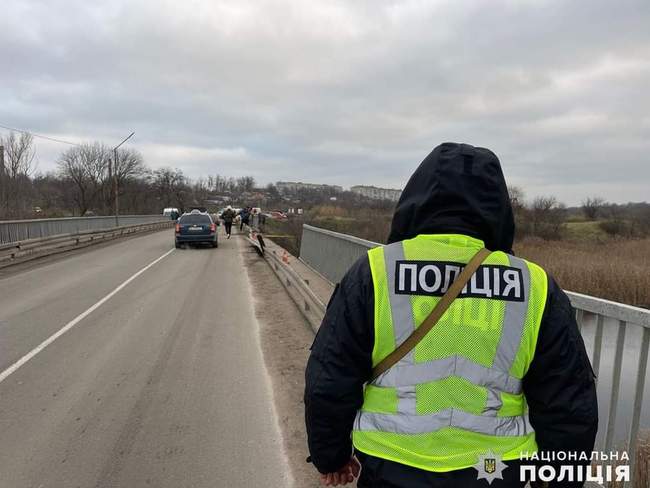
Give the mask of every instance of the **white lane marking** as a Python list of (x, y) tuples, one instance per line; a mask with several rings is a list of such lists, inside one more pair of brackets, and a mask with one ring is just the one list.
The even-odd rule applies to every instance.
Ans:
[(176, 249), (172, 249), (162, 255), (134, 274), (108, 294), (82, 313), (69, 322), (59, 330), (13, 364), (0, 373), (0, 384), (8, 377), (49, 345), (97, 309), (139, 276), (150, 268), (173, 252)]

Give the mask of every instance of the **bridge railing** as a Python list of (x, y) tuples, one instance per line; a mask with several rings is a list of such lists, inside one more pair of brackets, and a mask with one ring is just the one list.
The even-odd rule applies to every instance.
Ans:
[(119, 226), (114, 216), (102, 216), (21, 220), (0, 221), (0, 244), (4, 244), (65, 234), (75, 234), (86, 231), (102, 230), (116, 227), (160, 222), (171, 218), (158, 214), (156, 215), (127, 215), (119, 216)]
[[(635, 457), (646, 382), (648, 352), (650, 341), (650, 310), (640, 308), (572, 292), (567, 292), (575, 311), (578, 324), (586, 343), (591, 345), (591, 360), (595, 374), (598, 378), (599, 394), (608, 398), (604, 428), (599, 431), (598, 446), (606, 451), (616, 447), (628, 450), (631, 461), (635, 461)], [(381, 244), (304, 224), (300, 252), (300, 259), (333, 283), (337, 283), (353, 263), (370, 249)], [(620, 397), (622, 378), (629, 383), (633, 377), (633, 384), (629, 385), (630, 394)], [(603, 380), (601, 373), (603, 360), (611, 367), (611, 377)], [(624, 360), (634, 371), (632, 375), (623, 376)], [(614, 350), (613, 358), (603, 354), (603, 344), (607, 350)], [(617, 442), (623, 440), (617, 431), (626, 430), (623, 446)], [(604, 335), (615, 336), (614, 343), (603, 339)], [(626, 411), (621, 415), (620, 402), (627, 403)], [(626, 345), (626, 335), (630, 338)]]

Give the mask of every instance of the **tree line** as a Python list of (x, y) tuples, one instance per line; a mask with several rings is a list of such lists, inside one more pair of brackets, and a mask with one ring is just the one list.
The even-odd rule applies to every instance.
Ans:
[(33, 136), (27, 133), (17, 134), (12, 132), (0, 139), (0, 144), (3, 148), (0, 159), (0, 219), (97, 215), (106, 215), (112, 212), (113, 192), (117, 189), (121, 214), (149, 214), (160, 213), (164, 207), (176, 207), (182, 209), (192, 205), (203, 205), (205, 200), (215, 195), (236, 195), (252, 191), (256, 185), (253, 176), (235, 178), (215, 174), (204, 178), (192, 179), (186, 176), (181, 169), (168, 167), (153, 169), (146, 164), (141, 153), (133, 148), (119, 148), (116, 155), (111, 148), (100, 142), (87, 143), (73, 146), (62, 152), (57, 161), (57, 169), (46, 173), (37, 173)]
[[(265, 206), (286, 205), (307, 207), (335, 202), (337, 206), (361, 212), (370, 211), (376, 221), (380, 214), (392, 213), (394, 202), (370, 200), (349, 192), (305, 189), (282, 195), (273, 184), (261, 190), (255, 188), (255, 180), (251, 175), (235, 178), (217, 174), (195, 179), (188, 178), (181, 169), (168, 167), (153, 169), (146, 164), (141, 153), (131, 148), (119, 148), (116, 156), (111, 148), (99, 142), (74, 145), (62, 152), (57, 161), (57, 169), (46, 173), (37, 172), (33, 135), (26, 133), (11, 133), (0, 137), (0, 203), (0, 219), (11, 219), (92, 215), (107, 215), (112, 212), (113, 194), (116, 188), (119, 196), (121, 214), (156, 214), (166, 207), (185, 209), (192, 205), (204, 205), (206, 200), (222, 197), (239, 200), (241, 204), (260, 204), (260, 193)], [(549, 239), (559, 239), (565, 234), (567, 220), (597, 221), (600, 228), (609, 235), (628, 237), (639, 237), (650, 235), (650, 205), (646, 203), (620, 205), (607, 203), (602, 197), (596, 196), (585, 199), (580, 207), (568, 208), (552, 196), (540, 196), (528, 202), (519, 187), (510, 187), (509, 192), (516, 219), (518, 237), (533, 236)], [(246, 198), (253, 193), (258, 194), (252, 200)]]
[(639, 203), (616, 204), (608, 202), (600, 196), (594, 196), (584, 199), (579, 207), (569, 208), (553, 196), (539, 196), (527, 202), (520, 187), (508, 187), (509, 194), (515, 218), (517, 237), (522, 238), (528, 236), (538, 237), (547, 240), (558, 240), (566, 236), (567, 225), (570, 221), (577, 222), (594, 222), (600, 230), (611, 236), (629, 238), (650, 236), (650, 204), (645, 202)]

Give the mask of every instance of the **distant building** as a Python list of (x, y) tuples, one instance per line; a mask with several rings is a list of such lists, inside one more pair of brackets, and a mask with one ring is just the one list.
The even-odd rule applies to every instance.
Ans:
[(401, 190), (393, 189), (380, 188), (372, 186), (357, 185), (351, 187), (350, 191), (368, 198), (381, 200), (398, 201), (400, 197), (402, 192)]
[(291, 193), (295, 193), (302, 190), (332, 191), (337, 192), (342, 192), (343, 190), (342, 186), (334, 185), (320, 184), (297, 182), (277, 182), (276, 185), (278, 191), (284, 194)]

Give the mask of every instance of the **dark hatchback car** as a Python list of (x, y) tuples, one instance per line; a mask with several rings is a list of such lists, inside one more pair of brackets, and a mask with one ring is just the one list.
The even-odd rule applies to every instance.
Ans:
[(175, 227), (175, 247), (180, 248), (183, 244), (202, 243), (208, 243), (213, 247), (218, 247), (217, 230), (217, 225), (207, 213), (203, 213), (197, 210), (193, 210), (192, 212), (182, 215), (178, 220)]

